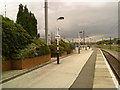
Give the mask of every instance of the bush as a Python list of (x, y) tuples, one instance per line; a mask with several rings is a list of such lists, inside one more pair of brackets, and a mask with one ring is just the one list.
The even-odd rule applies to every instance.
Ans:
[[(54, 44), (49, 45), (51, 52), (51, 56), (54, 57), (57, 55), (57, 46), (54, 42)], [(59, 52), (60, 56), (64, 51), (64, 48), (61, 46), (59, 46), (59, 50), (60, 48)]]
[(33, 43), (28, 45), (27, 47), (19, 51), (19, 54), (15, 55), (17, 56), (13, 58), (17, 60), (19, 59), (30, 58), (32, 58), (38, 56), (42, 56), (48, 54), (50, 54), (50, 50), (47, 45), (43, 42), (39, 40), (33, 40)]
[(17, 59), (15, 60), (19, 59), (30, 58), (36, 56), (38, 56), (38, 53), (36, 51), (37, 44), (36, 46), (33, 42), (32, 44), (29, 44), (26, 48), (19, 50), (19, 53), (13, 57), (15, 58), (13, 59)]
[(2, 17), (2, 54), (7, 60), (10, 59), (14, 59), (15, 54), (20, 53), (18, 52), (20, 49), (24, 49), (27, 45), (31, 43), (31, 36), (26, 32), (27, 31), (23, 29), (21, 25), (15, 23), (11, 20), (8, 18), (6, 18)]
[(64, 47), (64, 51), (68, 52), (66, 53), (69, 54), (70, 54), (73, 49), (73, 45), (71, 43), (65, 42), (62, 40), (60, 42), (60, 46)]
[[(62, 39), (59, 43), (59, 49), (60, 47), (59, 53), (60, 51), (60, 55), (65, 51), (68, 53), (66, 54), (70, 54), (73, 49), (73, 45), (70, 43), (64, 42)], [(56, 56), (57, 54), (57, 49), (56, 51), (57, 48), (56, 41), (54, 42), (50, 45), (49, 45), (51, 52), (51, 56)]]
[(40, 56), (48, 54), (50, 54), (50, 50), (46, 43), (40, 40), (33, 40), (33, 44), (34, 43), (39, 47), (36, 48), (37, 52), (39, 55)]
[(2, 56), (4, 60), (14, 60), (18, 59), (31, 58), (36, 56), (40, 56), (45, 55), (50, 53), (50, 49), (49, 48), (44, 42), (39, 40), (35, 40), (30, 36), (26, 30), (24, 30), (22, 26), (13, 22), (13, 21), (8, 18), (6, 18), (2, 17), (3, 21), (2, 19)]

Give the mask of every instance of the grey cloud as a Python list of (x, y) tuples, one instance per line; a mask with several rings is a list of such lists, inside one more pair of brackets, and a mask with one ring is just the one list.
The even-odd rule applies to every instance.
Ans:
[[(57, 22), (58, 23), (59, 23), (59, 27), (61, 28), (60, 33), (62, 37), (72, 37), (76, 38), (78, 34), (79, 31), (84, 30), (86, 31), (86, 35), (90, 36), (101, 35), (110, 35), (114, 37), (117, 37), (118, 28), (117, 24), (118, 26), (118, 3), (116, 2), (102, 2), (98, 3), (94, 2), (95, 3), (85, 2), (71, 2), (73, 3), (65, 2), (49, 2), (49, 7), (48, 5), (49, 12), (48, 17), (49, 25), (48, 30), (49, 28), (49, 33), (51, 32), (56, 33)], [(44, 2), (24, 2), (23, 5), (27, 4), (28, 8), (34, 13), (38, 21), (38, 31), (39, 29), (42, 35), (40, 36), (44, 36), (43, 32), (44, 28)], [(10, 2), (7, 5), (7, 16), (14, 20), (17, 14), (18, 8), (18, 4), (19, 6), (20, 2), (14, 2), (16, 3)], [(65, 18), (65, 20), (60, 22), (58, 22), (55, 20), (60, 16), (64, 16)], [(4, 13), (4, 10), (2, 10), (2, 13)]]
[[(65, 17), (66, 18), (64, 22), (64, 31), (61, 31), (61, 33), (63, 36), (72, 37), (70, 36), (74, 37), (78, 37), (76, 36), (79, 31), (83, 29), (87, 31), (85, 32), (89, 35), (100, 34), (108, 34), (106, 33), (110, 34), (112, 34), (110, 33), (114, 31), (114, 35), (111, 36), (118, 37), (116, 36), (117, 34), (117, 23), (118, 19), (117, 14), (117, 3), (111, 2), (113, 3), (107, 3), (103, 6), (97, 8), (91, 7), (90, 8), (88, 3), (87, 5), (89, 6), (84, 5), (84, 4), (82, 5), (77, 3), (77, 7), (76, 5), (75, 8), (69, 8), (69, 10), (64, 10), (64, 9), (59, 11), (64, 13), (61, 14), (60, 12), (60, 16), (61, 15), (63, 14)], [(78, 27), (78, 24), (81, 23), (88, 23), (88, 25), (81, 27), (83, 26), (79, 27), (81, 26)], [(67, 11), (65, 12), (63, 11)]]

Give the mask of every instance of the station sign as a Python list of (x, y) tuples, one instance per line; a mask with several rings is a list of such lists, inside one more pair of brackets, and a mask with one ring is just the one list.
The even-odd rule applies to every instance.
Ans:
[(56, 40), (57, 39), (60, 39), (60, 35), (55, 35)]

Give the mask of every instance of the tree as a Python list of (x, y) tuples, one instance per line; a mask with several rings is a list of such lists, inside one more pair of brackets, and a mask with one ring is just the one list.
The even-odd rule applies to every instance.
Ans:
[(21, 3), (19, 6), (19, 11), (18, 11), (16, 23), (21, 24), (26, 31), (33, 37), (36, 37), (37, 35), (37, 20), (34, 15), (31, 11), (29, 12), (26, 4), (24, 7)]
[(46, 43), (42, 41), (37, 39), (33, 39), (23, 27), (19, 24), (14, 23), (13, 21), (6, 17), (2, 17), (2, 57), (3, 59), (1, 60), (18, 60), (26, 58), (30, 58), (34, 57), (39, 56), (50, 54), (50, 50)]
[(7, 60), (12, 59), (13, 59), (16, 54), (19, 53), (19, 50), (24, 49), (28, 44), (32, 43), (32, 37), (28, 34), (26, 30), (24, 30), (22, 26), (19, 24), (14, 23), (13, 21), (8, 18), (6, 18), (2, 17), (2, 54)]
[(23, 5), (21, 3), (19, 6), (19, 10), (17, 15), (17, 19), (23, 15)]
[(28, 10), (27, 6), (25, 4), (24, 9), (24, 13), (28, 14), (29, 13)]

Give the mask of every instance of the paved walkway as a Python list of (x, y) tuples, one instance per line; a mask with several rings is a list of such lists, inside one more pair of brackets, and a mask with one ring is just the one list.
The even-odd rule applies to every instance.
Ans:
[(88, 59), (91, 55), (93, 51), (90, 49), (88, 50), (82, 50), (81, 54), (74, 54), (69, 56), (65, 58), (63, 58), (60, 60), (60, 64), (59, 65), (54, 62), (51, 63), (45, 66), (28, 73), (25, 74), (21, 76), (9, 81), (5, 83), (2, 84), (3, 88), (69, 88), (73, 83), (82, 69), (83, 67), (86, 63)]
[[(94, 82), (93, 87), (94, 88), (118, 88), (118, 84), (116, 79), (110, 67), (105, 58), (100, 50), (98, 50), (97, 55), (96, 63), (95, 70)], [(112, 89), (114, 90), (116, 89)]]
[(3, 83), (8, 81), (12, 79), (20, 76), (25, 74), (26, 73), (30, 72), (36, 69), (44, 66), (57, 60), (55, 59), (57, 58), (53, 58), (48, 62), (44, 63), (33, 67), (21, 70), (14, 70), (6, 71), (2, 72), (2, 81)]
[[(93, 88), (93, 89), (100, 88), (111, 88), (112, 90), (116, 90), (117, 89), (113, 89), (117, 87), (117, 83), (116, 79), (111, 70), (105, 58), (100, 50), (97, 51), (97, 57), (94, 56), (96, 56), (96, 52), (94, 52), (94, 54), (92, 49), (84, 50), (83, 48), (80, 54), (76, 53), (64, 58), (61, 58), (60, 60), (60, 64), (56, 64), (56, 62), (52, 62), (48, 64), (43, 67), (37, 69), (25, 74), (13, 79), (6, 82), (2, 84), (2, 87), (5, 88), (67, 88), (65, 89), (72, 87), (73, 85), (73, 88)], [(82, 83), (86, 84), (83, 87), (80, 87), (84, 84)], [(80, 80), (85, 80), (83, 81), (78, 81)], [(79, 83), (74, 83), (77, 81)], [(86, 86), (88, 85), (89, 86), (88, 87), (85, 87)], [(91, 75), (90, 77), (88, 76)], [(89, 85), (88, 84), (90, 83), (90, 85)], [(108, 89), (104, 89), (106, 90)], [(79, 78), (81, 79), (78, 79)], [(89, 82), (86, 82), (87, 81)]]
[[(56, 58), (51, 58), (51, 60), (42, 64), (29, 68), (28, 68), (21, 70), (14, 70), (6, 71), (2, 72), (2, 83), (3, 83), (15, 78), (25, 74), (26, 73), (28, 73), (34, 70), (42, 67), (46, 65), (56, 61)], [(73, 53), (68, 55), (62, 56), (59, 58), (61, 59), (66, 57), (75, 53), (78, 53), (76, 52)]]
[(95, 68), (96, 56), (97, 49), (95, 48), (93, 48), (94, 52), (93, 53), (90, 57), (87, 62), (84, 66), (82, 70), (79, 74), (78, 76), (70, 88), (70, 90), (74, 90), (74, 88), (91, 88), (91, 90), (92, 90), (93, 87), (94, 75)]

